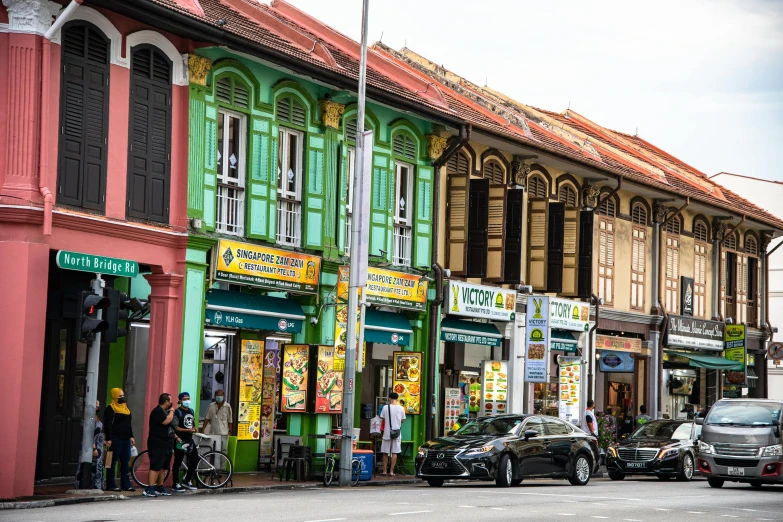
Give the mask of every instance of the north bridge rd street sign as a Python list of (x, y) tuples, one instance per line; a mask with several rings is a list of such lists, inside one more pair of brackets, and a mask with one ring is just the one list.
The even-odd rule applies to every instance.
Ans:
[(64, 269), (103, 274), (124, 277), (136, 277), (139, 273), (138, 263), (133, 261), (89, 254), (59, 250), (56, 256), (56, 263), (59, 268)]

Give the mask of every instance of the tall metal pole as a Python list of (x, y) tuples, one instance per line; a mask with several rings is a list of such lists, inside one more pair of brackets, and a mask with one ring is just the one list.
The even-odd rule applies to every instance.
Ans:
[[(86, 378), (85, 382), (86, 386), (84, 411), (82, 445), (80, 455), (80, 466), (81, 478), (79, 486), (83, 489), (92, 489), (91, 471), (92, 467), (93, 449), (96, 407), (100, 354), (101, 332), (95, 332), (88, 354)], [(103, 295), (104, 282), (100, 274), (96, 274), (96, 278), (91, 283), (91, 289), (95, 295)], [(101, 320), (104, 311), (99, 307), (96, 312), (96, 318)]]
[(343, 401), (341, 455), (339, 481), (340, 486), (348, 486), (351, 482), (352, 441), (354, 421), (357, 335), (357, 318), (358, 298), (360, 290), (366, 280), (367, 266), (367, 252), (358, 252), (369, 247), (361, 244), (362, 230), (369, 226), (369, 213), (367, 212), (363, 189), (365, 172), (364, 165), (364, 132), (368, 22), (369, 0), (363, 0), (362, 21), (361, 54), (359, 74), (356, 143), (356, 173), (354, 183), (354, 198), (358, 197), (359, 219), (358, 226), (352, 227), (352, 241), (353, 249), (350, 266), (347, 332)]

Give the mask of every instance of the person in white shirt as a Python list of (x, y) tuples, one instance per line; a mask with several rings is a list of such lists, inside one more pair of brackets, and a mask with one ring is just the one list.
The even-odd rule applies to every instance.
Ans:
[(387, 466), (389, 455), (391, 455), (391, 466), (389, 469), (389, 475), (394, 477), (394, 471), (398, 454), (401, 453), (401, 436), (391, 439), (390, 430), (399, 430), (406, 417), (404, 408), (398, 404), (399, 395), (393, 392), (389, 394), (389, 404), (384, 407), (381, 412), (381, 417), (384, 421), (384, 427), (382, 437), (381, 451), (383, 455), (383, 469), (381, 475), (386, 475)]
[(215, 401), (210, 404), (205, 415), (204, 421), (203, 432), (206, 434), (216, 435), (220, 446), (219, 450), (225, 451), (227, 447), (227, 439), (233, 429), (233, 413), (230, 404), (225, 402), (225, 397), (224, 390), (218, 389), (215, 393)]
[(591, 399), (587, 401), (587, 407), (585, 413), (585, 420), (584, 431), (593, 436), (598, 437), (598, 427), (596, 415), (594, 409), (594, 401)]

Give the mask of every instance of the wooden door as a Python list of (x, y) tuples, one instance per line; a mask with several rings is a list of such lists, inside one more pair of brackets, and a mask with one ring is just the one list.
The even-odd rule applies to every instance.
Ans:
[(489, 182), (490, 180), (471, 180), (469, 198), (468, 231), (468, 250), (467, 277), (484, 277), (486, 273), (486, 264), (488, 241)]

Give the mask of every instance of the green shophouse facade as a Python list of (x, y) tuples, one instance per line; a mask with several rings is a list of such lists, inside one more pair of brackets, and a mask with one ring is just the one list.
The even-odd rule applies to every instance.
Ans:
[[(239, 402), (238, 381), (241, 370), (240, 347), (243, 339), (266, 340), (269, 346), (287, 343), (334, 346), (336, 290), (339, 266), (348, 265), (350, 174), (352, 170), (356, 111), (355, 96), (289, 75), (276, 69), (218, 48), (205, 48), (190, 56), (190, 109), (188, 208), (190, 227), (186, 268), (181, 388), (191, 393), (202, 419), (214, 387), (224, 387), (236, 418)], [(431, 269), (433, 174), (425, 137), (431, 130), (431, 124), (368, 101), (365, 128), (374, 130), (372, 166), (370, 263), (391, 270), (423, 275)], [(223, 239), (321, 257), (318, 290), (307, 294), (239, 284), (217, 283), (213, 280), (216, 244)], [(355, 425), (363, 428), (360, 440), (368, 440), (369, 422), (366, 413), (377, 408), (376, 396), (387, 391), (392, 349), (423, 352), (422, 376), (427, 374), (428, 306), (420, 313), (387, 307), (380, 310), (401, 315), (410, 326), (405, 347), (368, 344), (366, 368), (357, 379)], [(301, 316), (284, 330), (218, 327), (206, 309), (221, 291), (241, 292), (245, 315), (271, 317), (283, 307), (269, 306), (269, 298), (286, 299), (286, 306), (301, 306)], [(285, 413), (277, 422), (282, 434), (302, 437), (329, 432), (338, 423), (334, 415), (308, 413)], [(421, 387), (422, 414), (410, 416), (402, 428), (402, 438), (416, 448), (424, 439), (426, 390)], [(235, 469), (242, 471), (258, 469), (259, 442), (254, 440), (236, 441)], [(216, 345), (226, 365), (216, 366), (203, 362), (216, 354)], [(219, 384), (213, 380), (218, 368), (222, 375)]]

